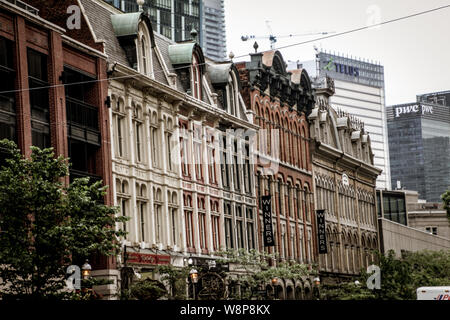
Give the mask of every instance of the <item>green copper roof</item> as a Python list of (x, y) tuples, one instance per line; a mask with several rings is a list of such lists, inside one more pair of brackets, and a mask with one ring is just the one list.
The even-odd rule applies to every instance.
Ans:
[(133, 12), (135, 13), (130, 13), (111, 15), (111, 19), (115, 34), (118, 37), (125, 36), (136, 35), (138, 31), (138, 24), (142, 14), (142, 12)]
[(170, 60), (174, 65), (181, 64), (191, 64), (192, 62), (192, 57), (194, 49), (194, 46), (197, 44), (193, 42), (189, 42), (187, 43), (183, 43), (170, 45), (168, 48), (168, 52), (169, 54)]
[(228, 83), (229, 73), (230, 75), (230, 69), (232, 68), (232, 64), (230, 63), (224, 63), (226, 64), (221, 64), (207, 65), (207, 69), (210, 77), (211, 83), (215, 84), (219, 84)]

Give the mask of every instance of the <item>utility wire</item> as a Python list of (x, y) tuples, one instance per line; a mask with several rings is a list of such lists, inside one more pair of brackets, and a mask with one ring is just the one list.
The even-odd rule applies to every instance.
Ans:
[[(404, 20), (418, 16), (445, 9), (450, 8), (450, 4), (447, 5), (428, 10), (416, 13), (386, 21), (376, 24), (353, 29), (338, 33), (305, 41), (296, 43), (289, 45), (283, 46), (273, 49), (274, 50), (279, 50), (301, 45), (311, 43), (317, 41), (336, 37), (360, 31), (387, 24)], [(30, 88), (15, 89), (15, 90), (0, 91), (0, 94), (15, 93), (17, 92), (46, 89), (69, 86), (70, 85), (77, 85), (105, 81), (132, 78), (136, 75), (126, 75), (128, 76), (123, 76), (106, 78), (77, 82), (66, 84), (58, 84), (49, 86), (45, 86)], [(175, 67), (166, 71), (173, 71), (186, 68), (184, 67)], [(240, 58), (249, 56), (251, 54), (246, 54), (233, 58)], [(262, 53), (272, 51), (272, 49), (259, 52)], [(165, 72), (162, 70), (157, 72), (153, 72), (154, 75), (158, 73)], [(205, 63), (200, 63), (197, 65), (206, 65), (206, 61)]]
[[(288, 48), (313, 42), (317, 41), (336, 37), (356, 32), (369, 29), (375, 27), (380, 26), (399, 21), (404, 20), (418, 16), (445, 9), (450, 8), (450, 4), (428, 10), (416, 13), (386, 21), (368, 26), (361, 27), (334, 34), (305, 41), (292, 44), (279, 47), (274, 49), (275, 50), (285, 49)], [(243, 55), (234, 58), (239, 58), (248, 56), (248, 54)], [(272, 50), (260, 51), (262, 52), (273, 51)]]

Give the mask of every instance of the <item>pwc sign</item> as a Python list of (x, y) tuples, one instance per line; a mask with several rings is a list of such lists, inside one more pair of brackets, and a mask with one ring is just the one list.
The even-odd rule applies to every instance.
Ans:
[(421, 112), (422, 115), (427, 114), (433, 114), (433, 106), (423, 105), (408, 105), (406, 106), (401, 106), (395, 107), (395, 117), (397, 118), (401, 116), (399, 115), (406, 114), (417, 113)]

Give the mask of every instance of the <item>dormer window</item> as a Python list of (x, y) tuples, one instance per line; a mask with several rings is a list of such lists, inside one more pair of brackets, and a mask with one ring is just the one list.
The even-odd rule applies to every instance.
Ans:
[(147, 74), (147, 47), (145, 37), (142, 37), (141, 42), (141, 46), (142, 64), (143, 70), (142, 70), (144, 74)]
[(152, 76), (151, 59), (151, 54), (149, 42), (149, 31), (145, 23), (140, 23), (139, 28), (138, 46), (139, 64), (139, 71), (144, 74), (148, 76)]
[(195, 54), (192, 57), (192, 75), (191, 79), (192, 83), (192, 93), (193, 97), (201, 100), (201, 92), (202, 94), (201, 87), (202, 87), (201, 82), (201, 72), (199, 62), (199, 60)]
[(229, 73), (227, 90), (228, 102), (228, 112), (233, 115), (237, 116), (237, 112), (239, 103), (239, 92), (237, 86), (237, 81), (236, 74), (232, 71)]

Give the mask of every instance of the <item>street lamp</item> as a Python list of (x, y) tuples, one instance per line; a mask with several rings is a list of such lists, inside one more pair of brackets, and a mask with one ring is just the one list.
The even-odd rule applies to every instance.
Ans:
[(361, 285), (359, 284), (361, 283), (357, 280), (353, 283), (357, 286)]
[(313, 279), (313, 281), (315, 285), (316, 286), (318, 286), (316, 287), (320, 286), (320, 279), (321, 278), (317, 277)]
[(216, 261), (214, 260), (210, 260), (208, 263), (209, 270), (210, 269), (214, 269), (216, 266)]
[(86, 260), (81, 269), (82, 269), (82, 273), (83, 279), (85, 279), (89, 278), (90, 274), (90, 273), (92, 269), (91, 265), (88, 263), (88, 259), (86, 259)]
[(320, 279), (319, 277), (316, 277), (313, 279), (314, 287), (313, 289), (315, 294), (318, 300), (319, 298), (320, 300)]
[(271, 279), (272, 286), (273, 290), (273, 296), (275, 300), (276, 297), (276, 285), (278, 281), (279, 280), (275, 277)]
[(198, 281), (198, 271), (194, 268), (190, 270), (189, 275), (193, 284), (193, 295), (195, 301), (196, 299), (196, 295), (195, 288)]

